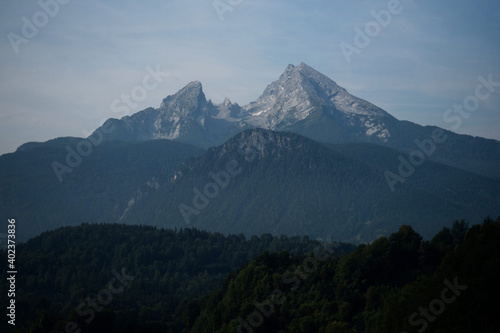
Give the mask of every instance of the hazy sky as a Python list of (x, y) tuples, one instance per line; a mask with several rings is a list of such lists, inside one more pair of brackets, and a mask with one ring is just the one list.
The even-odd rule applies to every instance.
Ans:
[[(352, 93), (381, 107), (399, 119), (451, 129), (456, 123), (443, 121), (445, 111), (475, 93), (479, 75), (500, 82), (500, 0), (400, 0), (368, 1), (344, 0), (195, 0), (117, 1), (77, 0), (0, 0), (0, 154), (14, 151), (21, 144), (30, 141), (42, 141), (61, 136), (82, 136), (98, 127), (103, 119), (118, 116), (112, 110), (113, 102), (125, 94), (136, 93), (138, 103), (130, 104), (130, 114), (150, 106), (158, 108), (163, 98), (174, 93), (191, 81), (201, 80), (207, 97), (219, 104), (226, 97), (242, 105), (256, 99), (269, 83), (277, 79), (289, 64), (304, 62), (328, 76)], [(454, 131), (500, 140), (500, 85)], [(383, 25), (370, 24), (370, 42), (358, 40), (358, 53), (353, 53), (348, 63), (340, 44), (355, 46), (356, 27), (364, 31), (368, 22), (375, 20), (371, 12), (389, 9), (395, 12), (389, 17), (381, 15)], [(148, 77), (148, 67), (162, 72), (158, 86)], [(141, 89), (145, 77), (150, 90)], [(49, 4), (43, 12), (43, 3)], [(219, 5), (219, 14), (213, 4)]]

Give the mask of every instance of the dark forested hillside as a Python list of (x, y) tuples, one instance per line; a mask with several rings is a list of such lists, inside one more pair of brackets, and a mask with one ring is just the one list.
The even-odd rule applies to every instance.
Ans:
[(444, 228), (430, 241), (422, 241), (422, 237), (408, 226), (402, 226), (399, 231), (387, 238), (383, 237), (368, 245), (361, 245), (353, 252), (339, 259), (319, 256), (295, 256), (290, 258), (282, 254), (264, 254), (250, 263), (225, 282), (223, 290), (200, 302), (201, 312), (189, 332), (266, 332), (293, 333), (297, 332), (328, 333), (446, 332), (499, 332), (498, 305), (494, 297), (500, 294), (498, 282), (500, 277), (500, 218), (495, 222), (488, 219), (481, 225), (477, 225), (469, 229), (465, 222), (454, 222), (452, 229)]
[[(444, 228), (429, 241), (425, 241), (410, 226), (402, 226), (398, 232), (357, 248), (344, 244), (311, 241), (307, 238), (264, 235), (247, 239), (242, 235), (225, 236), (192, 229), (160, 230), (148, 226), (90, 225), (67, 227), (45, 233), (18, 246), (17, 326), (16, 332), (84, 332), (300, 332), (322, 333), (444, 332), (498, 332), (498, 306), (493, 296), (500, 294), (498, 283), (500, 276), (500, 218), (470, 227), (465, 221), (454, 222), (451, 228)], [(2, 290), (6, 290), (7, 282), (5, 278), (1, 282)]]
[[(305, 254), (318, 248), (320, 243), (304, 237), (275, 237), (268, 235), (246, 239), (242, 234), (227, 236), (192, 229), (162, 230), (147, 226), (105, 225), (86, 224), (76, 227), (66, 227), (43, 233), (23, 244), (18, 244), (16, 262), (18, 266), (16, 303), (17, 307), (16, 332), (65, 332), (65, 324), (73, 322), (85, 332), (180, 332), (194, 313), (186, 312), (191, 302), (220, 288), (225, 277), (265, 251), (276, 253), (283, 251), (292, 255)], [(339, 255), (352, 251), (354, 246), (346, 244), (334, 244), (334, 254)], [(6, 294), (7, 280), (2, 278), (1, 285)], [(6, 252), (0, 252), (2, 258), (6, 257)], [(6, 325), (6, 321), (2, 320), (1, 325)]]
[(500, 212), (500, 181), (428, 161), (391, 191), (384, 173), (399, 167), (398, 152), (381, 146), (361, 144), (327, 146), (297, 134), (255, 129), (242, 132), (221, 146), (208, 149), (206, 153), (183, 163), (177, 170), (173, 181), (161, 187), (146, 200), (139, 202), (128, 211), (123, 220), (127, 223), (144, 223), (171, 228), (190, 225), (200, 229), (228, 233), (243, 233), (250, 235), (265, 233), (295, 235), (308, 235), (313, 238), (329, 234), (334, 240), (355, 243), (372, 241), (381, 236), (388, 236), (403, 224), (410, 225), (428, 240), (451, 220), (459, 219), (478, 220), (487, 215), (497, 216)]
[[(145, 197), (148, 192), (158, 187), (162, 181), (172, 176), (175, 169), (184, 159), (201, 154), (203, 150), (190, 145), (164, 140), (158, 140), (138, 143), (108, 142), (93, 148), (88, 156), (67, 158), (70, 150), (77, 154), (77, 148), (82, 139), (74, 138), (60, 138), (43, 143), (32, 143), (21, 146), (17, 152), (0, 156), (0, 212), (16, 217), (19, 226), (17, 237), (25, 240), (38, 234), (43, 231), (69, 225), (77, 225), (83, 222), (117, 222), (126, 210), (132, 198)], [(59, 163), (58, 169), (61, 179), (55, 174), (53, 163)], [(67, 164), (67, 160), (74, 163), (70, 169)]]
[[(245, 130), (220, 146), (205, 151), (190, 145), (167, 140), (155, 140), (143, 142), (106, 142), (96, 147), (78, 163), (73, 160), (83, 139), (61, 138), (42, 143), (25, 144), (15, 153), (0, 156), (0, 211), (18, 220), (18, 240), (25, 240), (47, 230), (83, 223), (106, 223), (145, 224), (168, 228), (191, 227), (226, 234), (243, 233), (248, 236), (269, 233), (275, 235), (322, 237), (329, 235), (333, 240), (355, 243), (370, 242), (381, 236), (388, 236), (403, 224), (410, 225), (427, 240), (453, 219), (478, 220), (487, 215), (496, 216), (500, 213), (500, 181), (429, 161), (415, 169), (411, 175), (391, 186), (386, 179), (386, 171), (397, 173), (401, 153), (381, 146), (365, 144), (326, 145), (296, 134), (259, 129)], [(64, 167), (67, 160), (75, 162), (71, 168)], [(53, 165), (59, 165), (59, 178), (54, 170)]]

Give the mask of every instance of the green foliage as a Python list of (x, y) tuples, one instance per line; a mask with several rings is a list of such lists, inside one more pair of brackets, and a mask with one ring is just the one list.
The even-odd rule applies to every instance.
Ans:
[[(495, 222), (489, 219), (481, 226), (477, 225), (469, 230), (463, 221), (453, 223), (453, 229), (460, 230), (461, 235), (465, 234), (464, 239), (454, 248), (447, 251), (440, 265), (434, 272), (420, 276), (417, 280), (405, 286), (389, 298), (380, 311), (381, 315), (378, 321), (378, 327), (370, 332), (396, 332), (403, 331), (414, 332), (423, 328), (430, 332), (496, 332), (500, 331), (500, 325), (497, 319), (498, 313), (498, 306), (494, 297), (500, 293), (500, 288), (498, 283), (500, 276), (500, 247), (498, 241), (500, 234), (500, 218)], [(456, 280), (459, 285), (467, 286), (465, 290), (459, 291), (454, 301), (449, 304), (445, 302), (445, 309), (432, 321), (426, 321), (426, 324), (415, 324), (417, 317), (422, 321), (422, 316), (416, 316), (413, 326), (409, 317), (414, 313), (419, 313), (420, 308), (429, 308), (433, 301), (442, 299), (442, 292), (446, 287), (445, 280), (452, 283)]]
[[(289, 253), (304, 254), (314, 250), (320, 243), (296, 237), (274, 237), (268, 234), (247, 239), (241, 234), (225, 236), (189, 228), (177, 230), (166, 230), (148, 226), (130, 226), (118, 224), (84, 224), (77, 227), (65, 227), (41, 234), (25, 243), (18, 244), (16, 261), (19, 267), (17, 278), (17, 331), (24, 332), (32, 328), (33, 332), (64, 331), (66, 324), (71, 321), (76, 322), (83, 332), (119, 331), (130, 332), (180, 332), (183, 328), (192, 326), (201, 312), (199, 298), (209, 294), (222, 287), (225, 278), (264, 251), (276, 251), (281, 252), (277, 260), (288, 260)], [(109, 290), (108, 284), (116, 275), (111, 271), (122, 272), (135, 277), (122, 291), (112, 295), (112, 301), (102, 306), (102, 311), (95, 311), (95, 318), (88, 323), (89, 315), (79, 315), (78, 306), (99, 295), (102, 290)], [(272, 274), (272, 267), (279, 263), (268, 252), (259, 263), (263, 276)], [(349, 245), (341, 245), (336, 250), (339, 255), (354, 248)], [(257, 281), (250, 271), (245, 278), (249, 286)], [(3, 291), (7, 286), (7, 280), (3, 279), (0, 283)], [(261, 293), (266, 294), (268, 290), (262, 285)], [(112, 287), (119, 288), (120, 284), (116, 281)], [(1, 251), (2, 257), (6, 257), (6, 253)], [(84, 306), (85, 311), (92, 307)]]
[[(228, 236), (191, 229), (165, 230), (147, 226), (105, 225), (84, 225), (77, 227), (67, 227), (45, 233), (18, 246), (18, 262), (23, 264), (23, 269), (19, 270), (16, 300), (18, 320), (17, 332), (63, 332), (68, 322), (74, 322), (84, 332), (230, 332), (289, 332), (350, 333), (415, 332), (424, 329), (429, 332), (498, 332), (500, 328), (497, 319), (498, 308), (494, 296), (500, 294), (498, 282), (500, 275), (500, 217), (495, 221), (488, 218), (484, 223), (470, 228), (463, 220), (453, 223), (452, 228), (444, 228), (430, 241), (426, 241), (410, 227), (404, 225), (394, 234), (354, 248), (345, 244), (322, 244), (307, 238), (264, 235), (247, 239), (242, 234)], [(119, 271), (123, 269), (135, 278), (88, 322), (89, 317), (80, 315), (78, 306), (104, 289), (113, 276), (112, 269)], [(420, 311), (426, 310), (434, 317), (425, 323)], [(7, 287), (5, 280), (0, 283), (3, 289)]]
[[(335, 257), (317, 261), (317, 267), (306, 275), (299, 267), (309, 256), (295, 256), (277, 261), (278, 254), (271, 255), (275, 260), (269, 260), (269, 254), (264, 254), (244, 267), (226, 283), (222, 291), (213, 294), (201, 302), (201, 313), (189, 332), (381, 332), (415, 332), (422, 327), (409, 324), (409, 317), (421, 307), (427, 307), (433, 299), (440, 298), (447, 279), (452, 284), (458, 276), (458, 283), (467, 285), (467, 289), (449, 305), (429, 326), (429, 332), (498, 332), (495, 300), (490, 297), (499, 293), (498, 279), (500, 275), (500, 248), (497, 243), (500, 236), (500, 218), (495, 222), (489, 220), (483, 225), (469, 229), (465, 222), (454, 222), (452, 229), (444, 228), (431, 242), (425, 241), (411, 227), (403, 226), (388, 238), (381, 238), (369, 245), (359, 245), (355, 251), (340, 258)], [(272, 312), (258, 305), (269, 300), (270, 290), (281, 290), (286, 300), (283, 304), (273, 304)], [(459, 242), (454, 245), (455, 238)]]

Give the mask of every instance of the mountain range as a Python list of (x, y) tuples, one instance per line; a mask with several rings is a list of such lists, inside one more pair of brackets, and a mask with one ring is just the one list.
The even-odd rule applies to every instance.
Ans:
[(242, 107), (226, 98), (222, 104), (215, 104), (205, 98), (200, 81), (190, 83), (175, 94), (165, 98), (158, 109), (149, 108), (133, 115), (117, 119), (109, 119), (97, 132), (108, 132), (102, 128), (114, 128), (110, 133), (105, 134), (105, 140), (143, 141), (153, 139), (169, 139), (205, 148), (222, 144), (241, 131), (250, 128), (259, 128), (297, 133), (322, 143), (349, 143), (353, 142), (372, 143), (392, 148), (409, 154), (415, 151), (421, 150), (421, 143), (433, 138), (433, 131), (442, 130), (444, 139), (427, 158), (437, 162), (494, 178), (500, 179), (500, 141), (458, 134), (432, 126), (421, 126), (411, 122), (399, 120), (380, 108), (366, 101), (352, 95), (329, 78), (302, 62), (299, 66), (289, 65), (279, 79), (270, 84), (256, 101)]
[(289, 65), (279, 79), (269, 85), (255, 102), (242, 107), (226, 98), (220, 105), (206, 99), (200, 81), (191, 82), (175, 94), (165, 98), (159, 108), (150, 108), (119, 119), (109, 119), (88, 138), (59, 138), (43, 143), (25, 143), (14, 153), (0, 156), (0, 210), (20, 221), (19, 236), (29, 238), (49, 229), (86, 222), (115, 222), (173, 227), (194, 226), (201, 229), (226, 233), (308, 235), (312, 237), (329, 236), (338, 241), (367, 242), (395, 231), (402, 224), (409, 224), (425, 237), (429, 237), (455, 219), (479, 220), (488, 215), (500, 216), (500, 141), (457, 134), (434, 126), (422, 126), (395, 118), (380, 108), (350, 94), (332, 80), (302, 62), (299, 66)]

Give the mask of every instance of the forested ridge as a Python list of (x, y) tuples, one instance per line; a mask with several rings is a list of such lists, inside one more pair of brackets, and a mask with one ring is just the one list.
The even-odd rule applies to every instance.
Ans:
[(189, 157), (201, 154), (203, 150), (192, 146), (166, 140), (157, 140), (133, 143), (119, 142), (106, 142), (96, 147), (88, 157), (81, 158), (70, 168), (62, 169), (59, 180), (53, 165), (57, 163), (66, 165), (69, 154), (67, 149), (74, 151), (81, 139), (75, 138), (59, 138), (43, 143), (32, 143), (23, 145), (17, 152), (0, 156), (0, 211), (8, 212), (11, 216), (15, 216), (20, 226), (16, 235), (17, 239), (27, 240), (47, 230), (52, 230), (64, 226), (74, 226), (86, 221), (101, 223), (111, 221), (118, 221), (128, 206), (132, 198), (144, 198), (164, 181), (172, 176), (178, 164)]
[[(381, 236), (388, 236), (404, 224), (410, 225), (425, 238), (431, 238), (451, 221), (463, 219), (479, 221), (488, 215), (496, 216), (500, 215), (500, 181), (430, 162), (424, 164), (392, 192), (384, 175), (385, 171), (396, 167), (400, 152), (375, 145), (360, 144), (344, 145), (325, 145), (296, 134), (253, 129), (242, 132), (221, 146), (210, 148), (202, 155), (185, 161), (177, 168), (174, 181), (152, 193), (149, 197), (134, 204), (121, 221), (128, 224), (149, 224), (171, 228), (183, 226), (187, 223), (200, 229), (234, 234), (259, 235), (266, 233), (292, 235), (308, 235), (313, 238), (330, 235), (336, 240), (354, 243), (371, 242)], [(215, 184), (215, 196), (205, 191), (213, 188)], [(228, 165), (234, 167), (234, 173), (228, 173)], [(196, 206), (196, 200), (204, 204)]]
[[(167, 230), (144, 226), (106, 225), (88, 225), (63, 228), (43, 234), (18, 247), (18, 332), (65, 332), (68, 328), (83, 332), (343, 332), (499, 332), (500, 326), (497, 317), (499, 307), (495, 297), (500, 294), (500, 217), (495, 221), (489, 218), (481, 224), (470, 226), (464, 221), (456, 221), (448, 228), (444, 228), (430, 240), (425, 240), (409, 226), (403, 225), (396, 233), (356, 247), (345, 244), (332, 244), (310, 240), (306, 237), (276, 237), (269, 235), (247, 239), (241, 234), (227, 236), (193, 229)], [(120, 282), (119, 276), (125, 283), (122, 289)]]
[(228, 234), (261, 235), (267, 233), (278, 235), (308, 235), (313, 238), (329, 235), (335, 240), (354, 243), (369, 242), (396, 231), (403, 224), (410, 225), (425, 238), (432, 238), (440, 229), (456, 219), (479, 221), (487, 215), (496, 216), (500, 214), (500, 181), (430, 161), (423, 164), (392, 191), (384, 172), (398, 167), (400, 155), (409, 160), (408, 155), (392, 149), (365, 143), (326, 145), (293, 133), (254, 129), (241, 132), (220, 146), (205, 150), (165, 139), (140, 142), (109, 141), (95, 147), (90, 154), (58, 177), (52, 165), (65, 163), (82, 140), (77, 138), (61, 138), (42, 143), (27, 143), (15, 153), (0, 155), (0, 209), (18, 220), (17, 241), (24, 241), (45, 231), (64, 226), (76, 226), (83, 222), (102, 223), (115, 222), (171, 228), (190, 226), (203, 230)]
[(296, 256), (287, 259), (286, 255), (265, 253), (239, 271), (237, 275), (225, 282), (223, 290), (213, 294), (201, 303), (200, 314), (188, 332), (318, 332), (323, 333), (398, 332), (500, 332), (500, 323), (497, 318), (499, 306), (493, 295), (499, 295), (500, 261), (500, 217), (496, 222), (487, 218), (482, 225), (476, 225), (471, 228), (464, 221), (454, 222), (452, 228), (443, 228), (431, 241), (424, 241), (410, 226), (402, 226), (399, 231), (388, 237), (381, 237), (369, 245), (359, 245), (355, 251), (340, 258), (317, 260), (313, 266), (307, 256)]
[[(158, 229), (151, 226), (132, 226), (120, 224), (84, 224), (76, 227), (65, 227), (45, 233), (17, 246), (17, 318), (16, 331), (21, 332), (64, 332), (67, 322), (76, 322), (83, 332), (115, 331), (134, 332), (180, 332), (184, 326), (183, 311), (188, 302), (210, 293), (221, 287), (225, 277), (265, 251), (273, 253), (284, 251), (293, 255), (303, 254), (313, 251), (320, 243), (305, 237), (275, 237), (268, 234), (246, 238), (243, 234), (225, 236), (219, 233), (211, 233), (191, 228), (175, 230)], [(108, 290), (120, 289), (121, 285), (116, 280), (110, 289), (107, 284), (118, 275), (134, 277), (120, 292), (111, 294), (112, 300), (99, 311), (95, 309), (95, 319), (89, 312), (93, 309), (88, 298), (96, 300), (96, 308), (100, 310), (102, 305), (97, 298), (101, 289), (102, 303), (107, 303)], [(338, 243), (334, 254), (339, 255), (354, 250), (354, 245)], [(3, 278), (1, 284), (4, 291), (7, 286), (7, 281)], [(7, 258), (4, 250), (1, 256)]]

